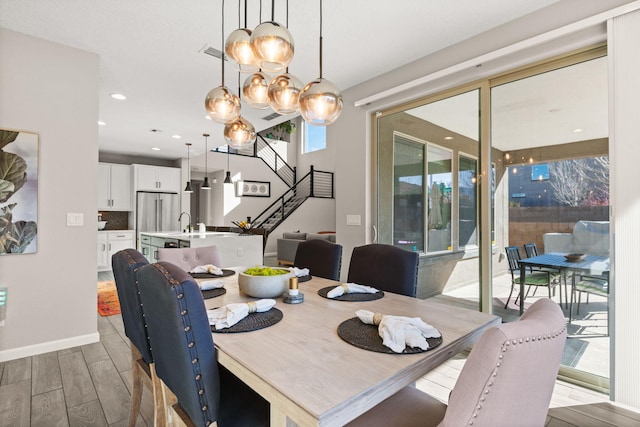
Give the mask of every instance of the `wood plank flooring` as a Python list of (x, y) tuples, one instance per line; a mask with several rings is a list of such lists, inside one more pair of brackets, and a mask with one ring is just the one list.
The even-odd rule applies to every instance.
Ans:
[[(100, 342), (88, 345), (11, 361), (0, 363), (0, 427), (38, 426), (47, 427), (80, 427), (107, 426), (122, 427), (127, 425), (131, 380), (131, 368), (129, 358), (129, 343), (124, 334), (121, 316), (98, 317), (98, 327), (101, 338)], [(608, 427), (613, 426), (628, 427), (640, 425), (640, 414), (619, 407), (608, 402), (608, 396), (557, 380), (551, 402), (546, 427)], [(466, 359), (465, 353), (455, 357), (423, 377), (417, 384), (419, 388), (446, 402)], [(137, 426), (153, 426), (152, 415), (153, 408), (151, 392), (145, 388), (142, 401), (142, 415), (138, 417)]]

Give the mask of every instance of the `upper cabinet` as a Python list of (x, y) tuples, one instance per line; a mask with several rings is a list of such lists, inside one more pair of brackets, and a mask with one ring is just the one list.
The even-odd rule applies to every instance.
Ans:
[(134, 165), (134, 168), (136, 176), (136, 191), (172, 192), (177, 193), (180, 191), (180, 169), (178, 168), (143, 165)]
[(99, 163), (98, 168), (98, 210), (115, 211), (128, 211), (132, 210), (131, 194), (131, 167), (126, 165)]

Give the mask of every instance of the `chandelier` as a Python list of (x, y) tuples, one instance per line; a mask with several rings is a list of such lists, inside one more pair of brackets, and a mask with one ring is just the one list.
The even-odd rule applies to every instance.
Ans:
[[(322, 71), (323, 48), (322, 27), (322, 0), (320, 0), (320, 37), (319, 60), (320, 76), (303, 86), (299, 78), (288, 72), (288, 67), (293, 58), (295, 47), (293, 38), (286, 26), (275, 21), (275, 0), (271, 1), (271, 20), (261, 23), (252, 31), (247, 28), (247, 0), (244, 0), (244, 28), (239, 28), (231, 33), (225, 44), (225, 51), (229, 58), (237, 64), (238, 71), (250, 74), (245, 81), (242, 90), (242, 95), (249, 106), (258, 109), (272, 108), (275, 112), (282, 115), (295, 113), (299, 111), (305, 121), (312, 125), (326, 126), (334, 122), (341, 115), (343, 101), (340, 90), (331, 82), (323, 78)], [(230, 127), (226, 121), (225, 138), (241, 126)], [(273, 77), (269, 77), (268, 73), (280, 73)], [(287, 26), (288, 24), (288, 0), (287, 2)]]

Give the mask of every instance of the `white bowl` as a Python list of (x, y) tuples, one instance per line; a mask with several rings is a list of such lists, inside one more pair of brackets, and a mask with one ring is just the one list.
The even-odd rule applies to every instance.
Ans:
[(289, 287), (289, 278), (293, 277), (293, 273), (283, 269), (282, 270), (287, 271), (287, 274), (276, 275), (272, 276), (254, 276), (239, 272), (238, 281), (240, 291), (246, 294), (246, 295), (258, 298), (273, 298), (281, 296)]
[(103, 230), (105, 227), (107, 223), (107, 221), (98, 221), (98, 230)]

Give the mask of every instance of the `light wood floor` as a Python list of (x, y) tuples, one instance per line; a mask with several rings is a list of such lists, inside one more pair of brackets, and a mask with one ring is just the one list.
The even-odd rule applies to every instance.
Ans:
[[(0, 363), (0, 427), (37, 426), (47, 427), (64, 426), (126, 426), (127, 422), (131, 381), (130, 348), (124, 333), (121, 316), (116, 315), (108, 317), (98, 317), (98, 327), (101, 339), (98, 343), (11, 361)], [(579, 427), (640, 426), (640, 414), (620, 408), (608, 402), (608, 396), (562, 382), (557, 380), (550, 408), (547, 427)], [(419, 380), (416, 386), (445, 402), (466, 359), (466, 354), (460, 354)], [(152, 426), (152, 408), (151, 393), (146, 389), (143, 394), (142, 415), (138, 417), (138, 426)]]

